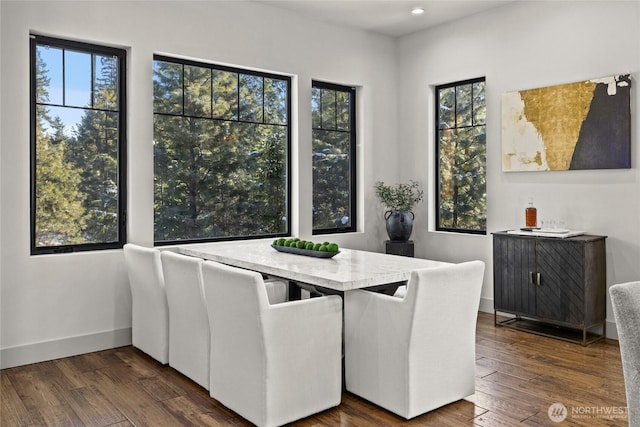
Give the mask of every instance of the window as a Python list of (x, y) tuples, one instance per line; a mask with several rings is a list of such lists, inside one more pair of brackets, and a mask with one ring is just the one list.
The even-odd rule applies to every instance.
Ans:
[(313, 206), (313, 234), (323, 234), (356, 231), (356, 161), (355, 92), (354, 88), (314, 81), (312, 85), (312, 98)]
[(486, 148), (485, 125), (486, 112), (485, 99), (485, 78), (479, 78), (436, 87), (436, 151), (437, 166), (436, 171), (437, 193), (436, 230), (482, 234), (486, 234)]
[(126, 137), (125, 66), (126, 54), (124, 50), (39, 36), (31, 36), (31, 254), (37, 254), (120, 248), (126, 241)]
[(290, 180), (289, 162), (290, 140), (290, 78), (282, 76), (155, 55), (153, 64), (155, 182), (154, 189), (154, 231), (156, 244), (237, 239), (288, 235), (290, 228)]

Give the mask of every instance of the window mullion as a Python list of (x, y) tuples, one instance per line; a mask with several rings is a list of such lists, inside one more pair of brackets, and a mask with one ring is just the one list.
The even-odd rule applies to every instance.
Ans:
[(237, 120), (239, 121), (241, 116), (240, 111), (240, 93), (241, 89), (240, 88), (241, 84), (240, 73), (237, 73), (237, 88), (236, 92), (237, 96), (237, 101), (236, 108)]
[(95, 63), (95, 55), (91, 53), (91, 81), (90, 85), (91, 89), (91, 108), (95, 107), (95, 95), (96, 97), (95, 88), (95, 80), (96, 76)]
[(66, 107), (66, 49), (62, 49), (62, 105)]
[(471, 84), (471, 125), (472, 127), (475, 126), (474, 111), (475, 102), (474, 101), (475, 97), (474, 96), (474, 86), (475, 85)]
[(338, 98), (338, 92), (336, 91), (334, 91), (334, 117), (335, 129), (338, 130), (338, 110), (337, 112), (338, 106), (338, 101), (337, 96)]
[(457, 95), (458, 91), (456, 86), (454, 89), (454, 129), (458, 130), (458, 110)]
[(324, 118), (323, 105), (323, 101), (324, 89), (320, 88), (319, 93), (320, 93), (319, 106), (320, 128), (319, 126), (320, 129), (324, 129), (323, 116)]
[(265, 117), (265, 81), (264, 77), (261, 79), (262, 83), (262, 123), (266, 123)]
[(213, 92), (214, 94), (213, 87), (213, 69), (209, 69), (210, 77), (210, 118), (214, 119), (214, 105), (215, 105), (213, 97)]
[(182, 64), (182, 74), (181, 78), (182, 88), (182, 98), (181, 102), (182, 106), (182, 115), (185, 115), (186, 109), (186, 105), (185, 107), (186, 101), (186, 88), (185, 79), (186, 81), (185, 74), (185, 66), (186, 65)]

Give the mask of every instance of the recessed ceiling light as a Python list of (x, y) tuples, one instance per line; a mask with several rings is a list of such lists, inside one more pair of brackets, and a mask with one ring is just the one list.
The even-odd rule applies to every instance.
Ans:
[(412, 15), (420, 15), (424, 13), (426, 11), (422, 8), (420, 7), (416, 7), (412, 9), (411, 12)]

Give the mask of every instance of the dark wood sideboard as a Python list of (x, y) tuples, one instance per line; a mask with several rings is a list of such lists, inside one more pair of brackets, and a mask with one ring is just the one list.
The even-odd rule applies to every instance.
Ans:
[[(504, 326), (587, 345), (605, 337), (606, 333), (606, 257), (605, 236), (583, 235), (564, 239), (560, 238), (516, 235), (497, 231), (493, 236), (494, 295), (494, 313), (496, 326)], [(507, 319), (498, 320), (498, 312), (510, 315)]]

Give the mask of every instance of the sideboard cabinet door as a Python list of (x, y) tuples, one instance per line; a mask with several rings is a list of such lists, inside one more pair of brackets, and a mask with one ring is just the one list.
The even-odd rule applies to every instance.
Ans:
[(585, 268), (583, 251), (585, 246), (580, 242), (568, 241), (544, 240), (536, 240), (537, 270), (540, 274), (540, 283), (537, 287), (537, 297), (538, 305), (537, 316), (544, 319), (575, 324), (580, 326), (584, 325), (584, 307), (585, 299), (584, 278)]
[(535, 240), (522, 238), (516, 238), (494, 235), (493, 243), (494, 247), (494, 305), (496, 310), (500, 310), (534, 316), (537, 314), (536, 301), (536, 288), (532, 286), (530, 273), (536, 271), (535, 262)]

